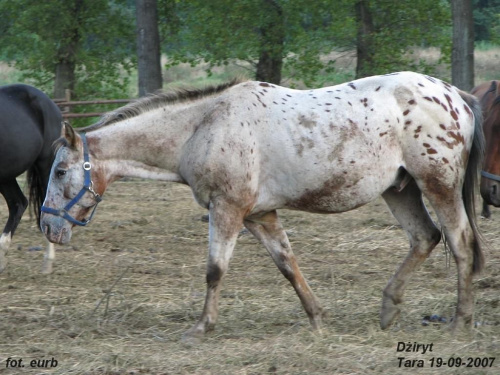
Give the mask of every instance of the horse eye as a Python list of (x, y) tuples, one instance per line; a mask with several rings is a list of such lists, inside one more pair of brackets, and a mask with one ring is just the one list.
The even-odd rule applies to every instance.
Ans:
[(55, 171), (56, 177), (60, 178), (64, 176), (66, 173), (66, 171), (64, 170), (59, 169), (58, 171), (57, 169), (56, 173)]

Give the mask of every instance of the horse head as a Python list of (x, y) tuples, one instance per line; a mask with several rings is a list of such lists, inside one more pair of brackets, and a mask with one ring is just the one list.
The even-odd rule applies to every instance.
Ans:
[(58, 148), (54, 162), (52, 166), (46, 197), (42, 207), (42, 213), (40, 222), (41, 230), (51, 242), (63, 244), (70, 242), (73, 225), (84, 226), (90, 221), (105, 189), (103, 168), (95, 158), (90, 159), (91, 154), (85, 134), (77, 134), (70, 125), (65, 124), (62, 131), (62, 136), (56, 143)]
[(491, 204), (497, 207), (500, 206), (500, 85), (496, 84), (489, 91), (490, 96), (492, 96), (491, 103), (486, 111), (486, 115), (484, 121), (483, 128), (486, 141), (486, 153), (482, 173), (480, 193), (487, 204)]

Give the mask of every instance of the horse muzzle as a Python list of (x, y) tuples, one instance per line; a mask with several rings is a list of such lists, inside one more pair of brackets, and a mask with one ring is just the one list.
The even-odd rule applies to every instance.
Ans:
[(500, 207), (500, 179), (494, 178), (497, 175), (492, 175), (488, 173), (482, 172), (482, 175), (480, 187), (480, 192), (482, 197), (486, 203), (492, 205), (496, 207)]
[(53, 243), (62, 244), (66, 244), (70, 242), (72, 234), (72, 226), (67, 220), (62, 217), (49, 215), (42, 213), (40, 222), (40, 226), (41, 230), (45, 235), (48, 240)]

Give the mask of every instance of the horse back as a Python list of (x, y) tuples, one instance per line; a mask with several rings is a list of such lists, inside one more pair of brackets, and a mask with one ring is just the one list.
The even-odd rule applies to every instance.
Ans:
[(38, 158), (50, 158), (53, 153), (51, 147), (53, 142), (59, 137), (62, 120), (61, 112), (52, 100), (41, 91), (31, 86), (22, 84), (14, 84), (0, 87), (0, 130), (2, 135), (0, 139), (0, 164), (3, 176), (17, 175), (23, 172)]

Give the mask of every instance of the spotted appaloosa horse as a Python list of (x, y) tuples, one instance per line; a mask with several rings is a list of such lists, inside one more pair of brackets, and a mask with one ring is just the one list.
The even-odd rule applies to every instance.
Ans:
[[(31, 86), (22, 84), (15, 84), (0, 87), (0, 192), (6, 200), (9, 212), (9, 218), (0, 237), (0, 271), (4, 269), (6, 264), (5, 252), (8, 248), (14, 233), (28, 204), (27, 200), (16, 181), (17, 177), (26, 171), (30, 195), (30, 201), (38, 221), (40, 216), (40, 208), (46, 192), (51, 167), (54, 157), (53, 142), (61, 135), (62, 121), (62, 116), (59, 109), (49, 97), (41, 91)], [(53, 244), (49, 243), (46, 252), (42, 272), (50, 273), (52, 269), (52, 264), (55, 254)]]
[(458, 300), (454, 328), (470, 327), (473, 317), (472, 276), (484, 267), (480, 235), (476, 224), (473, 204), (477, 173), (482, 161), (483, 142), (481, 126), (481, 111), (476, 98), (432, 77), (408, 72), (362, 79), (337, 86), (305, 91), (294, 90), (262, 82), (232, 83), (202, 91), (180, 91), (146, 98), (110, 113), (99, 122), (78, 134), (66, 125), (54, 163), (41, 221), (42, 229), (50, 240), (59, 243), (69, 242), (73, 225), (86, 225), (89, 215), (110, 183), (123, 175), (179, 182), (190, 186), (197, 202), (209, 210), (209, 253), (207, 265), (207, 294), (201, 318), (185, 335), (186, 339), (200, 337), (216, 323), (221, 280), (227, 270), (240, 228), (243, 224), (267, 249), (278, 267), (295, 289), (314, 329), (319, 327), (322, 319), (322, 308), (302, 274), (276, 210), (284, 208), (320, 213), (336, 213), (351, 210), (382, 196), (410, 239), (410, 252), (384, 290), (381, 313), (381, 328), (386, 329), (399, 314), (404, 290), (411, 275), (440, 241), (441, 233), (431, 219), (422, 199), (422, 192), (432, 204), (457, 264), (458, 274)]
[(486, 141), (486, 155), (485, 164), (482, 171), (481, 188), (481, 193), (483, 197), (483, 206), (481, 215), (486, 218), (490, 218), (491, 214), (489, 204), (497, 206), (500, 204), (500, 194), (498, 182), (499, 182), (500, 166), (498, 162), (500, 159), (500, 150), (498, 147), (500, 140), (498, 133), (500, 129), (500, 81), (493, 80), (491, 81), (482, 83), (474, 88), (471, 93), (480, 99), (484, 121), (483, 124), (483, 129)]

